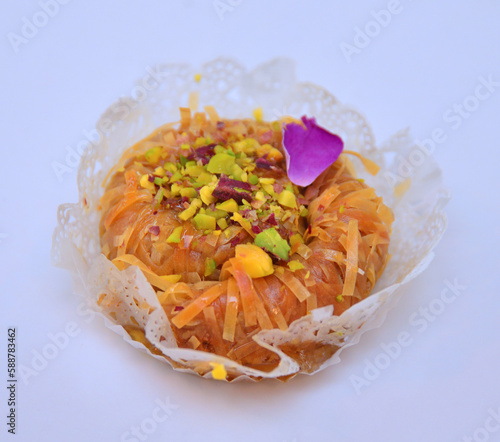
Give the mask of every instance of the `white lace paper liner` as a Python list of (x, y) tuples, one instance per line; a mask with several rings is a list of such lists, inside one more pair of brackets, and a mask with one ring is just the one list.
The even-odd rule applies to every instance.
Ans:
[[(55, 265), (69, 270), (73, 276), (76, 292), (86, 297), (90, 305), (107, 319), (105, 323), (132, 345), (181, 371), (192, 372), (199, 367), (210, 378), (210, 362), (223, 363), (229, 373), (240, 376), (236, 380), (285, 376), (300, 372), (299, 364), (277, 348), (285, 343), (313, 341), (333, 344), (340, 348), (316, 372), (339, 362), (341, 350), (358, 342), (363, 333), (382, 324), (387, 313), (403, 293), (398, 289), (423, 271), (433, 259), (433, 251), (446, 229), (446, 219), (443, 209), (449, 198), (449, 193), (442, 185), (441, 171), (432, 158), (427, 156), (414, 167), (407, 161), (423, 150), (412, 142), (407, 131), (401, 131), (377, 149), (371, 128), (359, 112), (342, 104), (329, 92), (317, 85), (296, 82), (293, 62), (279, 57), (249, 72), (232, 59), (215, 59), (196, 71), (191, 66), (176, 64), (159, 65), (149, 71), (154, 73), (154, 82), (140, 80), (134, 89), (137, 99), (123, 98), (108, 108), (96, 126), (107, 129), (100, 142), (84, 151), (78, 173), (79, 203), (60, 205), (58, 212), (58, 223), (53, 236), (52, 258)], [(382, 196), (395, 215), (390, 251), (392, 258), (372, 294), (339, 316), (335, 316), (332, 306), (318, 309), (291, 324), (286, 332), (278, 329), (261, 331), (253, 337), (257, 343), (279, 355), (282, 360), (276, 369), (268, 373), (246, 367), (226, 358), (200, 351), (178, 348), (167, 318), (157, 299), (154, 291), (140, 270), (134, 265), (121, 272), (100, 253), (98, 204), (104, 190), (101, 185), (107, 173), (117, 162), (125, 150), (163, 124), (179, 119), (178, 106), (187, 106), (189, 93), (198, 91), (200, 106), (213, 105), (221, 116), (227, 118), (250, 117), (255, 108), (262, 107), (265, 120), (274, 120), (284, 115), (299, 117), (303, 115), (314, 116), (320, 124), (343, 138), (346, 149), (358, 151), (382, 166), (376, 178), (368, 175), (359, 167), (358, 174)], [(151, 353), (146, 347), (130, 338), (121, 325), (131, 325), (135, 323), (144, 328), (147, 339), (172, 361)], [(119, 308), (98, 307), (96, 302), (101, 294), (111, 294), (121, 301)], [(395, 197), (394, 186), (405, 179), (411, 174), (411, 187), (401, 196)], [(154, 308), (151, 313), (141, 308), (144, 301)], [(201, 73), (201, 82), (195, 81), (195, 73)], [(189, 367), (179, 369), (176, 363)], [(402, 177), (402, 164), (407, 166)]]

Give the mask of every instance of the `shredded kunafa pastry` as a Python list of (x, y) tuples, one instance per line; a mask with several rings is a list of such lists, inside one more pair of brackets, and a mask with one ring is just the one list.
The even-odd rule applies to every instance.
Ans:
[[(336, 316), (369, 295), (389, 260), (388, 251), (393, 214), (371, 187), (353, 175), (347, 155), (357, 156), (369, 173), (377, 173), (378, 166), (356, 153), (344, 151), (342, 139), (319, 126), (314, 118), (290, 119), (265, 123), (259, 110), (252, 119), (224, 119), (210, 106), (193, 114), (189, 108), (181, 108), (181, 122), (163, 126), (126, 151), (107, 179), (101, 205), (100, 231), (102, 252), (120, 270), (132, 265), (139, 267), (153, 287), (168, 318), (178, 346), (226, 357), (245, 366), (268, 372), (279, 364), (279, 355), (257, 344), (252, 337), (262, 330), (277, 329), (286, 330), (292, 322), (321, 307), (332, 305)], [(314, 371), (336, 350), (317, 343), (306, 346), (291, 343), (280, 350), (302, 361), (301, 371)], [(144, 331), (131, 327), (128, 333), (155, 353), (155, 348), (146, 340)], [(228, 376), (223, 365), (211, 362), (213, 379), (224, 379)]]

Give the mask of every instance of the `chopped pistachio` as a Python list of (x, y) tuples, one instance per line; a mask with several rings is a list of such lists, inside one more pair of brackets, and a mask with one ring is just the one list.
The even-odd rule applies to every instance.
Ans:
[(260, 233), (256, 236), (254, 241), (257, 246), (263, 248), (269, 252), (273, 253), (279, 257), (284, 260), (289, 260), (289, 255), (290, 247), (287, 241), (283, 239), (275, 228), (269, 228)]
[(206, 172), (202, 172), (198, 177), (197, 175), (196, 181), (195, 183), (196, 187), (208, 184), (212, 182), (212, 177), (214, 177), (214, 175)]
[(182, 174), (178, 171), (176, 171), (170, 178), (170, 183), (173, 183), (178, 181), (182, 179)]
[(200, 208), (202, 204), (201, 200), (197, 198), (196, 198), (191, 202), (190, 206), (178, 215), (181, 220), (185, 221), (194, 216), (198, 208)]
[(227, 222), (225, 218), (219, 218), (221, 219), (217, 219), (217, 225), (223, 230), (227, 228), (228, 226)]
[(259, 179), (256, 175), (252, 174), (251, 174), (248, 179), (248, 182), (253, 185), (257, 185), (259, 181)]
[(207, 166), (207, 170), (212, 173), (223, 173), (227, 175), (231, 175), (235, 164), (235, 158), (232, 156), (225, 153), (220, 153), (213, 156), (210, 160)]
[(206, 258), (205, 263), (205, 269), (204, 276), (206, 277), (211, 275), (216, 269), (216, 263), (214, 259), (212, 258)]
[(199, 176), (203, 173), (205, 173), (205, 170), (203, 166), (195, 165), (187, 167), (186, 166), (185, 173), (186, 175), (194, 177), (198, 177)]
[(341, 205), (339, 209), (339, 213), (341, 213), (341, 215), (344, 211), (345, 210), (344, 205)]
[(214, 217), (204, 214), (199, 213), (195, 216), (194, 216), (193, 220), (195, 227), (199, 230), (215, 230), (216, 226), (216, 220)]
[(140, 179), (140, 184), (142, 187), (151, 191), (155, 191), (155, 187), (153, 183), (149, 181), (149, 176), (148, 174), (144, 174)]
[(345, 300), (344, 299), (342, 295), (340, 295), (336, 296), (336, 298), (337, 302), (341, 303)]
[(263, 184), (262, 187), (265, 192), (272, 196), (276, 195), (275, 194), (274, 189), (272, 185), (273, 184)]
[(167, 243), (180, 243), (181, 240), (182, 226), (178, 226), (180, 227), (176, 227), (171, 234), (167, 239)]
[(232, 178), (240, 181), (244, 181), (242, 179), (243, 172), (244, 173), (242, 168), (236, 164), (234, 164), (231, 176), (234, 177)]
[(164, 164), (163, 167), (165, 170), (170, 172), (173, 173), (177, 172), (177, 168), (175, 164), (170, 162), (168, 162)]
[(219, 209), (214, 210), (206, 209), (205, 212), (208, 215), (212, 216), (217, 219), (224, 218), (228, 215), (228, 212), (221, 210), (217, 210)]
[(207, 206), (214, 202), (216, 198), (212, 196), (212, 191), (213, 193), (214, 188), (213, 186), (205, 185), (200, 190), (200, 197), (203, 203), (207, 205)]
[(156, 208), (158, 208), (160, 205), (163, 199), (164, 195), (164, 190), (162, 187), (157, 193), (155, 197), (155, 202), (156, 200), (155, 207)]
[(237, 212), (238, 210), (238, 205), (234, 199), (230, 199), (228, 200), (223, 202), (217, 205), (216, 204), (216, 209), (222, 210), (228, 212)]
[(186, 143), (182, 143), (184, 144), (181, 144), (181, 149), (184, 150), (188, 150), (190, 149), (190, 145)]
[(159, 185), (157, 186), (162, 186), (164, 184), (168, 182), (168, 177), (167, 179), (156, 177), (154, 179), (154, 184)]

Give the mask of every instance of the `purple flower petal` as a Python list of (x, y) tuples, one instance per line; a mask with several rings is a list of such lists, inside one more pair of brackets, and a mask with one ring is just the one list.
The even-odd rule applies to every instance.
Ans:
[(285, 152), (288, 178), (295, 184), (301, 186), (308, 186), (324, 171), (337, 160), (343, 149), (343, 140), (338, 136), (317, 125), (315, 119), (304, 116), (302, 118), (305, 128), (301, 125), (296, 123), (283, 124), (283, 144)]

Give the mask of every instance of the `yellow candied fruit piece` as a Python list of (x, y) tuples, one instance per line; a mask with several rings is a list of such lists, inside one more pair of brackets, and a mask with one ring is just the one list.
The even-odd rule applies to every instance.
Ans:
[(211, 374), (212, 374), (213, 379), (218, 380), (225, 380), (227, 376), (227, 372), (225, 369), (224, 365), (219, 363), (209, 363), (212, 368)]
[(271, 185), (275, 183), (275, 179), (273, 178), (259, 178), (259, 182), (263, 185)]
[(177, 171), (177, 167), (174, 163), (170, 162), (168, 162), (163, 165), (163, 166), (165, 170), (171, 172), (171, 173), (175, 173)]
[(269, 153), (273, 147), (272, 145), (268, 144), (263, 144), (257, 149), (257, 153), (259, 156), (263, 156)]
[(212, 192), (214, 191), (214, 187), (213, 186), (205, 185), (200, 190), (200, 197), (203, 203), (208, 206), (209, 205), (215, 201), (215, 197), (212, 196)]
[(217, 205), (216, 204), (216, 209), (221, 210), (228, 212), (233, 212), (233, 213), (238, 211), (238, 205), (234, 199), (230, 199), (226, 201), (224, 201), (224, 202)]
[(148, 150), (145, 154), (145, 157), (147, 161), (151, 164), (157, 163), (160, 160), (163, 149), (161, 146), (158, 146)]
[(251, 154), (255, 152), (260, 147), (260, 143), (256, 140), (252, 138), (247, 138), (243, 140), (236, 142), (232, 144), (233, 151), (236, 153), (240, 153)]
[(255, 198), (256, 200), (265, 202), (266, 200), (266, 199), (262, 191), (257, 191), (255, 195)]
[(161, 278), (167, 281), (172, 283), (176, 283), (181, 279), (182, 275), (173, 274), (171, 275), (165, 275), (161, 276)]
[(202, 185), (206, 185), (214, 181), (214, 178), (213, 180), (214, 177), (216, 182), (216, 176), (207, 172), (202, 172), (196, 179), (196, 183), (198, 186)]
[(205, 170), (203, 166), (195, 165), (196, 166), (192, 166), (186, 167), (185, 172), (186, 175), (194, 177), (198, 177), (199, 176), (203, 173), (205, 173)]
[(185, 187), (180, 189), (180, 195), (184, 197), (192, 198), (196, 198), (198, 195), (197, 190), (191, 187)]
[(336, 298), (337, 302), (341, 303), (342, 301), (343, 303), (344, 299), (342, 295), (340, 295), (336, 296)]
[(283, 206), (288, 207), (293, 209), (297, 208), (297, 205), (295, 196), (291, 191), (284, 189), (278, 196), (278, 202)]
[(253, 114), (256, 121), (260, 123), (263, 121), (263, 112), (262, 107), (257, 107), (259, 108), (254, 109)]
[(180, 146), (182, 150), (188, 150), (190, 149), (190, 145), (186, 143), (182, 143), (184, 144), (180, 144), (182, 145)]
[(140, 179), (140, 185), (144, 188), (148, 190), (153, 191), (155, 190), (155, 188), (154, 184), (149, 181), (149, 176), (148, 174), (144, 174)]
[(290, 237), (290, 245), (292, 246), (299, 242), (303, 243), (304, 242), (303, 239), (302, 234), (301, 236), (298, 232)]
[[(216, 237), (221, 236), (219, 235), (223, 232), (220, 230), (215, 230), (212, 232)], [(217, 223), (218, 225), (218, 222)]]
[(339, 213), (343, 214), (341, 213), (343, 213), (345, 209), (344, 205), (341, 205), (339, 209)]
[(252, 244), (241, 244), (236, 246), (235, 252), (236, 254), (236, 258), (240, 261), (248, 275), (252, 278), (258, 278), (270, 275), (274, 273), (274, 268), (271, 257), (261, 248)]
[(283, 158), (283, 156), (281, 152), (277, 149), (273, 147), (268, 154), (268, 155), (267, 159), (271, 161), (276, 163), (282, 160)]
[(242, 181), (243, 170), (239, 165), (235, 164), (234, 165), (232, 170), (232, 174), (231, 174), (233, 178), (239, 181)]
[(155, 168), (154, 173), (156, 175), (161, 176), (159, 177), (164, 177), (166, 173), (163, 167), (159, 166), (160, 167)]
[(200, 199), (196, 198), (191, 202), (190, 206), (178, 215), (181, 220), (185, 221), (189, 219), (194, 216), (198, 208), (202, 207), (202, 202)]
[(199, 137), (195, 140), (194, 147), (198, 148), (204, 146), (206, 143), (206, 138), (204, 137)]
[(117, 169), (117, 172), (124, 172), (125, 171), (125, 167), (121, 167)]
[(194, 76), (194, 80), (199, 83), (201, 81), (202, 77), (203, 76), (199, 73), (196, 73)]
[(297, 260), (293, 260), (287, 263), (287, 264), (291, 271), (294, 272), (301, 269), (304, 269), (304, 265), (299, 261)]
[(307, 271), (306, 276), (305, 274), (305, 279), (308, 279), (310, 276), (310, 271)]
[(273, 184), (263, 184), (262, 187), (265, 192), (272, 196), (276, 195), (275, 194), (274, 189), (272, 185)]
[(176, 183), (173, 183), (171, 187), (171, 196), (174, 197), (180, 195), (180, 191), (184, 188), (180, 185)]

